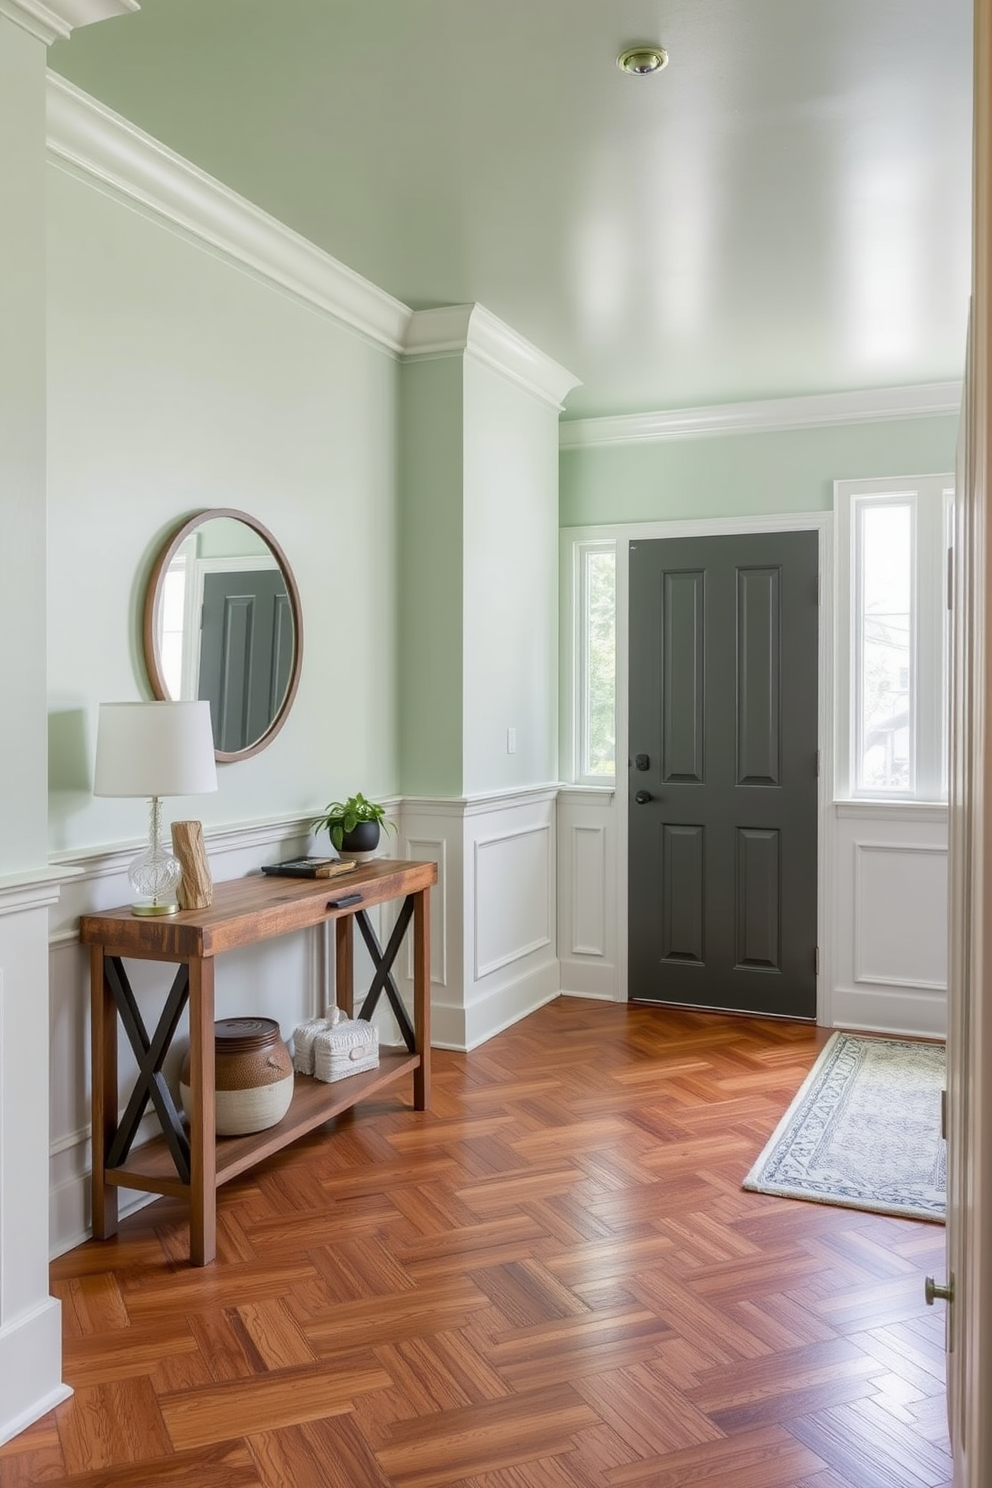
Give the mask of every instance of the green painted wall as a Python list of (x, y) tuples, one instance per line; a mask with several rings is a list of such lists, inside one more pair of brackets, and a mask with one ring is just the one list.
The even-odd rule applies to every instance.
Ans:
[(401, 779), (404, 794), (419, 796), (460, 796), (462, 789), (462, 741), (464, 400), (462, 357), (452, 356), (409, 363), (402, 369), (400, 562), (399, 573), (401, 625), (400, 652)]
[(863, 477), (943, 472), (953, 469), (958, 428), (956, 417), (941, 417), (833, 426), (774, 433), (718, 436), (563, 450), (560, 469), (560, 520), (563, 527), (615, 523), (821, 510), (833, 507), (833, 480)]
[[(557, 415), (553, 408), (468, 352), (409, 362), (402, 370), (400, 561), (400, 689), (402, 788), (410, 796), (462, 796), (543, 783), (556, 777), (557, 673)], [(516, 729), (516, 751), (507, 752), (507, 728)]]
[(282, 546), (296, 575), (303, 607), (303, 673), (290, 718), (271, 746), (247, 761), (220, 766), (218, 794), (169, 803), (167, 817), (193, 815), (209, 826), (314, 812), (330, 798), (360, 790), (375, 798), (398, 791), (397, 520), (399, 367), (386, 352), (161, 224), (52, 165), (48, 172), (49, 407), (48, 704), (50, 742), (50, 846), (53, 854), (138, 838), (146, 828), (142, 803), (92, 797), (91, 786), (98, 702), (149, 696), (140, 646), (140, 612), (149, 565), (165, 537), (186, 514), (216, 506), (237, 507), (264, 523)]
[[(555, 409), (470, 356), (465, 365), (466, 397), (464, 764), (465, 791), (469, 794), (542, 784), (557, 778), (557, 497), (558, 429)], [(507, 729), (515, 729), (515, 752), (507, 751)]]
[(8, 18), (0, 14), (0, 264), (0, 686), (4, 721), (0, 731), (0, 874), (43, 867), (47, 861), (46, 838), (45, 625), (45, 353), (44, 46)]

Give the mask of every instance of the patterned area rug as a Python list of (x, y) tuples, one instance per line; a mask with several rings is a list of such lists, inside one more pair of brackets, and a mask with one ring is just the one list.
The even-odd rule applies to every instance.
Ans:
[(945, 1084), (945, 1048), (941, 1045), (834, 1033), (742, 1186), (759, 1192), (939, 1222), (945, 1219), (946, 1154), (941, 1132), (941, 1091)]

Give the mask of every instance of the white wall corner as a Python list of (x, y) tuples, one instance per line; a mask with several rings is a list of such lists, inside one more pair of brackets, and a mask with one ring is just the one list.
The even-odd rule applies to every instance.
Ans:
[(46, 0), (0, 0), (0, 12), (48, 46), (57, 40), (68, 38), (72, 30), (99, 21), (137, 11), (140, 7), (139, 0)]
[(46, 95), (48, 158), (97, 181), (103, 186), (225, 254), (228, 258), (397, 355), (403, 347), (411, 314), (409, 308), (63, 78), (49, 70)]
[(960, 414), (962, 384), (956, 381), (907, 387), (817, 395), (566, 421), (561, 424), (559, 439), (561, 449), (570, 449), (739, 434), (781, 432), (793, 429)]
[(472, 356), (560, 410), (567, 394), (581, 381), (478, 303), (412, 312), (407, 329), (403, 360), (420, 360), (464, 353)]

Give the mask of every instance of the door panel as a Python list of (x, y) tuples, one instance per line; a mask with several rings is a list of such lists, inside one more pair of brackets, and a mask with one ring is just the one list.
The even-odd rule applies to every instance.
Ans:
[(664, 612), (662, 633), (665, 651), (662, 675), (664, 726), (663, 743), (664, 781), (699, 783), (703, 777), (703, 573), (665, 573), (664, 578)]
[(712, 538), (665, 539), (630, 544), (630, 751), (637, 764), (630, 777), (629, 834), (629, 997), (794, 1017), (815, 1018), (817, 738), (818, 539), (813, 531)]
[(742, 785), (778, 785), (781, 730), (780, 705), (780, 576), (778, 570), (744, 570), (737, 575), (738, 623), (737, 627), (738, 675), (737, 784)]
[(204, 579), (198, 696), (210, 700), (215, 746), (225, 752), (237, 752), (254, 744), (265, 732), (281, 706), (289, 681), (295, 645), (293, 622), (284, 576), (276, 569), (265, 569), (234, 572), (210, 572)]

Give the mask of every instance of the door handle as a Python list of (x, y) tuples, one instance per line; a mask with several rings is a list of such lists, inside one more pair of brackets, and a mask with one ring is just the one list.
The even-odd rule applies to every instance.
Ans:
[(949, 1280), (949, 1284), (945, 1286), (936, 1284), (933, 1277), (929, 1276), (925, 1277), (925, 1301), (928, 1306), (932, 1306), (937, 1299), (944, 1300), (950, 1303), (954, 1298), (954, 1279), (952, 1274)]
[(646, 804), (653, 799), (651, 793), (645, 790), (638, 790), (635, 795), (635, 802), (640, 805)]

